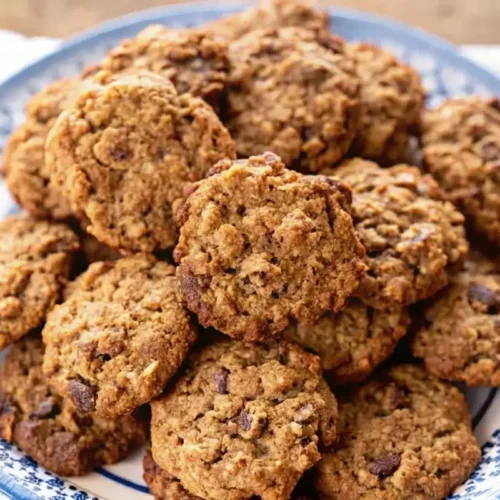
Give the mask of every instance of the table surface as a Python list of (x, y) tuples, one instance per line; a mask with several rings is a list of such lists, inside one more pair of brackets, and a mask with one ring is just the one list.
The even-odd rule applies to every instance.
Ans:
[[(469, 43), (500, 43), (500, 0), (495, 0), (315, 0), (320, 5), (325, 5), (354, 8), (384, 15), (418, 26), (458, 44)], [(0, 29), (8, 29), (21, 32), (30, 36), (37, 35), (64, 37), (108, 19), (137, 10), (180, 2), (177, 0), (19, 0), (0, 0)], [(231, 2), (235, 3), (241, 0), (208, 0), (213, 5)]]

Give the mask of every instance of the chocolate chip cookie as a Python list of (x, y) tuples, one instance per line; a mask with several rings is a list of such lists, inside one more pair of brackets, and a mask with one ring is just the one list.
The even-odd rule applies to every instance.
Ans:
[(497, 245), (500, 245), (500, 198), (498, 194), (500, 189), (500, 105), (498, 99), (482, 100), (479, 96), (447, 101), (441, 106), (424, 114), (422, 126), (422, 141), (425, 165), (449, 197), (466, 216), (472, 229)]
[(324, 454), (322, 460), (317, 467), (316, 487), (322, 500), (370, 500), (374, 499), (395, 500), (442, 500), (457, 486), (468, 478), (480, 459), (481, 451), (471, 429), (469, 412), (464, 398), (458, 389), (433, 377), (417, 366), (400, 365), (380, 374), (349, 395), (348, 399), (340, 401), (339, 412), (339, 439), (333, 451)]
[(285, 338), (317, 353), (320, 357), (324, 375), (328, 382), (335, 385), (358, 382), (364, 379), (374, 371), (376, 367), (392, 354), (399, 341), (405, 334), (410, 322), (409, 314), (405, 309), (401, 308), (390, 311), (379, 311), (375, 310), (356, 299), (351, 299), (348, 304), (342, 311), (335, 313), (327, 313), (315, 325), (294, 325), (286, 330), (284, 334)]
[(83, 90), (85, 84), (78, 80), (61, 80), (50, 85), (40, 93), (36, 94), (27, 105), (25, 123), (18, 128), (9, 139), (4, 151), (2, 174), (11, 193), (16, 200), (24, 209), (37, 218), (50, 218), (58, 220), (70, 218), (71, 212), (69, 203), (55, 186), (50, 184), (50, 173), (46, 166), (44, 149), (47, 136), (60, 113), (70, 105), (76, 98), (79, 92)]
[(37, 333), (24, 338), (12, 347), (0, 367), (0, 437), (7, 441), (16, 443), (19, 447), (47, 469), (59, 475), (74, 476), (86, 474), (101, 465), (114, 463), (125, 457), (133, 448), (142, 444), (146, 441), (148, 433), (146, 421), (139, 411), (112, 421), (83, 416), (77, 412), (72, 402), (57, 395), (48, 384), (42, 373), (42, 364), (44, 348), (41, 338)]
[(47, 319), (43, 332), (44, 341), (47, 346), (44, 365), (45, 374), (58, 392), (72, 400), (80, 413), (93, 413), (104, 418), (113, 418), (127, 413), (159, 394), (181, 364), (195, 338), (195, 331), (187, 312), (181, 305), (176, 295), (175, 271), (173, 267), (146, 254), (139, 254), (112, 262), (93, 263), (86, 272), (78, 278), (76, 286), (65, 302), (54, 309)]
[(226, 124), (235, 141), (239, 156), (243, 157), (272, 151), (280, 156), (287, 167), (309, 172), (315, 172), (340, 160), (348, 149), (357, 130), (359, 119), (359, 83), (355, 73), (355, 66), (345, 53), (343, 42), (326, 31), (318, 33), (300, 28), (282, 28), (271, 30), (260, 30), (251, 33), (230, 45), (230, 58), (233, 66), (230, 78)]
[(367, 252), (366, 262), (368, 271), (355, 294), (367, 304), (378, 309), (386, 309), (408, 305), (431, 296), (447, 284), (447, 267), (463, 261), (468, 251), (468, 244), (465, 237), (464, 218), (451, 203), (443, 200), (441, 191), (432, 177), (421, 174), (418, 169), (404, 165), (383, 169), (373, 162), (355, 159), (346, 162), (332, 173), (351, 186), (353, 192), (352, 213), (356, 230)]
[(208, 499), (241, 500), (258, 496), (264, 500), (287, 499), (303, 473), (321, 458), (318, 449), (322, 445), (330, 444), (335, 440), (336, 401), (322, 379), (318, 358), (292, 343), (249, 344), (226, 339), (216, 341), (193, 354), (189, 359), (184, 373), (162, 397), (152, 401), (152, 449), (155, 462), (181, 481), (182, 486), (192, 494)]
[(174, 246), (177, 237), (173, 214), (176, 204), (182, 197), (184, 187), (191, 182), (201, 179), (218, 160), (236, 155), (233, 141), (209, 105), (202, 100), (187, 94), (179, 96), (170, 81), (153, 74), (143, 74), (121, 78), (105, 86), (98, 85), (80, 96), (75, 106), (61, 115), (54, 126), (47, 142), (46, 158), (52, 172), (51, 179), (59, 185), (71, 202), (75, 212), (89, 219), (87, 231), (112, 248), (133, 251), (149, 251), (167, 249)]
[(0, 350), (19, 339), (31, 330), (39, 326), (59, 299), (67, 278), (70, 272), (73, 254), (79, 249), (77, 236), (64, 224), (53, 224), (43, 221), (37, 221), (27, 216), (17, 215), (0, 221)]
[(347, 43), (344, 51), (355, 63), (357, 75), (361, 83), (360, 97), (361, 105), (361, 125), (351, 152), (355, 156), (374, 159), (387, 164), (393, 164), (403, 160), (408, 147), (410, 132), (417, 128), (424, 105), (425, 93), (418, 73), (412, 68), (402, 63), (390, 53), (376, 46), (364, 43)]
[(261, 0), (256, 8), (248, 9), (240, 13), (224, 17), (203, 27), (230, 42), (240, 39), (245, 35), (257, 29), (269, 29), (287, 27), (299, 27), (314, 31), (324, 30), (328, 28), (329, 20), (327, 13), (313, 9), (309, 1), (293, 0), (277, 0), (265, 1)]
[(326, 310), (339, 310), (364, 275), (363, 248), (356, 237), (349, 212), (350, 190), (342, 184), (322, 176), (306, 176), (286, 169), (278, 156), (269, 153), (245, 160), (223, 161), (215, 166), (209, 177), (197, 184), (178, 214), (180, 238), (173, 256), (179, 264), (177, 274), (183, 299), (190, 310), (197, 314), (199, 322), (206, 327), (211, 326), (230, 336), (252, 341), (269, 338), (280, 333), (295, 319), (309, 323), (315, 322)]
[(416, 333), (412, 343), (412, 350), (415, 356), (423, 358), (427, 369), (432, 373), (447, 380), (460, 381), (469, 386), (500, 386), (500, 273), (462, 272), (451, 278), (451, 284), (435, 302), (429, 306), (424, 315), (424, 324)]
[(205, 31), (191, 29), (173, 29), (160, 25), (153, 25), (146, 28), (133, 38), (126, 40), (111, 50), (105, 59), (98, 64), (86, 69), (83, 76), (88, 77), (100, 70), (106, 70), (118, 75), (127, 72), (150, 71), (169, 79), (175, 86), (179, 94), (188, 93), (202, 98), (217, 109), (221, 103), (221, 99), (227, 83), (229, 71), (229, 64), (227, 44), (219, 38)]

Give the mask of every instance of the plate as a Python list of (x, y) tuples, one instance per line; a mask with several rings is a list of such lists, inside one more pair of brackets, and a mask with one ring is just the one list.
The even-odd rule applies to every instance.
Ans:
[[(122, 39), (132, 36), (148, 24), (157, 23), (175, 27), (194, 26), (240, 10), (242, 6), (211, 6), (205, 3), (146, 10), (114, 20), (77, 36), (62, 44), (59, 50), (24, 69), (0, 85), (0, 151), (11, 131), (23, 121), (23, 108), (31, 96), (53, 80), (76, 75), (88, 64), (97, 61), (112, 47)], [(350, 40), (368, 41), (389, 49), (420, 72), (429, 94), (429, 105), (433, 106), (448, 97), (475, 94), (486, 96), (500, 95), (500, 81), (492, 74), (460, 55), (455, 47), (442, 40), (417, 29), (382, 18), (344, 9), (330, 9), (331, 26), (336, 33)], [(59, 478), (46, 471), (14, 447), (0, 440), (0, 491), (15, 500), (100, 500), (137, 500), (151, 498), (142, 479), (142, 449), (118, 465), (102, 468), (87, 477), (66, 479)], [(483, 457), (472, 477), (451, 496), (449, 500), (500, 500), (500, 393), (495, 389), (480, 388), (465, 391), (472, 412), (474, 429), (483, 449)], [(4, 188), (0, 192), (0, 218), (18, 209)]]

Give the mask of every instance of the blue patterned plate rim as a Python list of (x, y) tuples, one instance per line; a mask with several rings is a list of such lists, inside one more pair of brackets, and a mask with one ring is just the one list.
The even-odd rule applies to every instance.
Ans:
[[(131, 36), (132, 31), (140, 29), (151, 23), (160, 23), (168, 20), (173, 21), (177, 18), (188, 19), (192, 16), (204, 15), (209, 20), (239, 11), (252, 3), (241, 3), (234, 5), (225, 5), (211, 6), (209, 2), (203, 1), (149, 9), (125, 15), (103, 23), (93, 28), (86, 30), (63, 42), (59, 49), (20, 71), (0, 84), (0, 102), (2, 98), (2, 94), (6, 94), (47, 67), (70, 55), (73, 51), (81, 49), (88, 45), (93, 44), (100, 39), (104, 39), (110, 36), (114, 39)], [(447, 57), (451, 63), (457, 63), (468, 72), (475, 73), (476, 77), (500, 93), (500, 79), (471, 60), (461, 55), (456, 46), (435, 35), (429, 33), (421, 29), (381, 16), (345, 8), (326, 8), (331, 20), (340, 27), (344, 24), (363, 24), (375, 31), (389, 32), (395, 39), (403, 39), (408, 43), (412, 40), (418, 43), (432, 46), (433, 51)]]

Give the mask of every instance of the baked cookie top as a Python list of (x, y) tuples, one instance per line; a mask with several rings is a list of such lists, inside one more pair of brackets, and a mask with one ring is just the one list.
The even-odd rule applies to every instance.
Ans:
[(435, 375), (448, 380), (464, 382), (467, 386), (500, 386), (500, 273), (494, 274), (464, 272), (452, 277), (450, 285), (435, 302), (430, 305), (424, 314), (423, 326), (416, 332), (412, 342), (412, 350), (415, 356), (423, 358), (427, 369)]
[(228, 109), (226, 124), (235, 141), (239, 156), (244, 157), (271, 151), (279, 155), (287, 167), (309, 172), (316, 172), (335, 163), (343, 157), (350, 145), (357, 130), (359, 118), (359, 84), (352, 60), (345, 54), (343, 41), (327, 32), (314, 32), (299, 28), (281, 28), (270, 30), (260, 30), (253, 32), (231, 44), (229, 52), (232, 66), (228, 96)]
[(410, 322), (409, 314), (404, 308), (394, 309), (390, 311), (377, 311), (366, 305), (357, 299), (350, 299), (346, 307), (337, 313), (327, 313), (323, 316), (313, 325), (293, 325), (284, 331), (284, 338), (297, 343), (308, 350), (312, 350), (319, 355), (324, 375), (328, 382), (335, 385), (358, 382), (364, 379), (392, 354), (400, 339), (405, 335)]
[(160, 25), (150, 25), (133, 38), (125, 40), (111, 50), (108, 54), (99, 64), (86, 68), (82, 76), (87, 77), (93, 75), (100, 70), (106, 70), (118, 75), (127, 72), (150, 71), (169, 79), (175, 86), (179, 94), (190, 93), (197, 97), (201, 97), (215, 108), (219, 108), (222, 96), (227, 84), (229, 69), (228, 48), (226, 42), (207, 31), (190, 29), (173, 29)]
[(500, 105), (498, 99), (484, 100), (477, 96), (447, 101), (441, 106), (424, 114), (422, 122), (422, 141), (425, 164), (427, 168), (450, 198), (468, 218), (471, 226), (476, 232), (480, 233), (496, 244), (500, 244), (500, 199), (498, 195), (500, 187)]
[(382, 372), (349, 395), (349, 399), (340, 401), (339, 412), (338, 443), (332, 451), (325, 453), (317, 468), (316, 487), (322, 500), (338, 499), (347, 500), (366, 500), (378, 498), (386, 500), (441, 500), (470, 475), (480, 459), (481, 451), (471, 429), (469, 412), (464, 398), (458, 388), (434, 378), (419, 367), (410, 365), (399, 365)]
[(71, 216), (71, 211), (69, 203), (55, 186), (50, 184), (50, 173), (46, 165), (44, 149), (47, 136), (60, 113), (70, 105), (84, 88), (85, 84), (78, 80), (61, 80), (50, 85), (41, 92), (36, 94), (27, 105), (26, 114), (26, 120), (10, 137), (4, 150), (2, 174), (11, 193), (16, 200), (24, 209), (37, 218), (49, 218), (59, 220), (65, 219)]
[(37, 221), (25, 215), (15, 215), (0, 221), (0, 350), (14, 342), (33, 329), (41, 325), (47, 314), (59, 299), (69, 273), (73, 255), (79, 248), (77, 236), (64, 224), (54, 224), (44, 221)]
[(463, 261), (468, 251), (468, 245), (465, 235), (463, 215), (450, 203), (443, 200), (441, 191), (432, 177), (420, 173), (418, 169), (405, 165), (398, 165), (384, 170), (372, 162), (360, 159), (355, 159), (346, 162), (337, 169), (333, 170), (333, 175), (350, 185), (353, 191), (352, 214), (356, 230), (367, 252), (365, 261), (368, 266), (368, 271), (356, 293), (365, 303), (379, 309), (405, 306), (429, 297), (447, 284), (447, 266)]
[(334, 442), (337, 411), (335, 399), (322, 379), (318, 358), (292, 343), (251, 344), (226, 339), (217, 341), (201, 349), (189, 358), (185, 372), (163, 396), (152, 401), (152, 447), (154, 460), (180, 481), (188, 491), (203, 498), (232, 500), (249, 499), (255, 495), (265, 500), (287, 499), (303, 473), (320, 459), (319, 446)]
[(240, 13), (218, 19), (204, 26), (208, 30), (230, 42), (235, 41), (247, 34), (257, 29), (268, 29), (288, 27), (299, 27), (313, 31), (327, 30), (329, 23), (328, 13), (313, 9), (310, 2), (297, 0), (274, 0), (268, 1), (260, 0), (256, 8), (246, 10)]
[(48, 384), (42, 373), (42, 363), (44, 352), (44, 347), (39, 334), (31, 334), (14, 345), (9, 351), (0, 368), (0, 437), (9, 442), (13, 442), (47, 469), (59, 475), (68, 476), (83, 475), (103, 464), (112, 464), (125, 457), (131, 449), (142, 444), (146, 441), (148, 433), (146, 420), (137, 412), (114, 420), (105, 420), (80, 415), (72, 402), (57, 395)]
[(166, 249), (174, 246), (177, 234), (173, 216), (176, 202), (181, 199), (184, 187), (191, 182), (202, 179), (217, 160), (235, 155), (232, 139), (209, 105), (202, 100), (187, 94), (179, 96), (169, 81), (152, 73), (123, 77), (105, 86), (96, 85), (80, 96), (74, 107), (61, 115), (54, 126), (47, 142), (46, 160), (51, 170), (52, 180), (58, 184), (70, 200), (75, 211), (89, 219), (88, 232), (113, 248), (134, 251), (149, 251)]
[(391, 53), (376, 46), (365, 43), (346, 43), (345, 54), (354, 61), (357, 75), (361, 83), (360, 92), (361, 124), (352, 149), (353, 155), (377, 160), (386, 164), (393, 164), (401, 161), (405, 156), (408, 146), (409, 132), (417, 128), (425, 102), (425, 93), (418, 73), (411, 67), (401, 62)]
[(113, 418), (127, 413), (158, 395), (177, 370), (195, 339), (195, 331), (187, 313), (177, 298), (174, 268), (150, 255), (139, 254), (112, 262), (95, 263), (80, 277), (65, 302), (54, 309), (47, 319), (43, 332), (44, 341), (47, 346), (44, 364), (44, 373), (59, 393), (71, 399), (80, 413), (93, 413), (104, 418)]
[(211, 326), (232, 337), (248, 340), (268, 339), (284, 330), (293, 319), (314, 323), (326, 310), (338, 310), (356, 287), (365, 271), (362, 261), (364, 251), (355, 234), (349, 210), (350, 190), (342, 184), (322, 176), (307, 176), (285, 169), (280, 159), (271, 152), (244, 160), (224, 161), (215, 166), (209, 177), (196, 185), (178, 214), (180, 238), (173, 256), (179, 264), (177, 273), (183, 298), (188, 308), (195, 313), (203, 327)]

